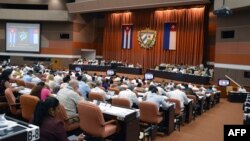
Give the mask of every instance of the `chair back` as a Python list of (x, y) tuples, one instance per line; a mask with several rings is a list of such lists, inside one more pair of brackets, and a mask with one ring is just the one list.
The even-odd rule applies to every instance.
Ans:
[(186, 96), (190, 99), (192, 99), (193, 105), (196, 104), (197, 100), (196, 96), (192, 95), (188, 95)]
[(31, 82), (25, 82), (25, 87), (28, 88), (32, 89), (37, 85), (35, 83)]
[(8, 109), (8, 105), (7, 100), (5, 96), (0, 96), (0, 109), (3, 109), (4, 111)]
[(78, 109), (80, 121), (80, 128), (88, 134), (89, 134), (96, 137), (102, 137), (105, 132), (104, 123), (105, 123), (103, 115), (99, 107), (91, 103), (83, 101), (82, 101), (78, 103)]
[(5, 91), (5, 96), (10, 109), (10, 111), (11, 113), (16, 115), (17, 113), (17, 108), (14, 106), (12, 105), (16, 104), (16, 99), (11, 89), (9, 88), (8, 87)]
[(145, 102), (140, 102), (139, 106), (140, 112), (140, 120), (143, 122), (151, 124), (159, 124), (162, 119), (162, 117), (160, 115), (157, 105), (155, 103), (149, 102), (143, 101)]
[(129, 100), (125, 98), (113, 98), (112, 101), (112, 105), (126, 108), (131, 108), (131, 104)]
[(91, 101), (95, 100), (102, 101), (104, 102), (105, 100), (104, 96), (101, 95), (101, 94), (94, 92), (90, 92), (89, 95), (89, 100)]
[(179, 100), (178, 99), (174, 99), (170, 98), (167, 100), (170, 102), (175, 103), (175, 115), (177, 116), (182, 114), (181, 108), (181, 104)]
[(16, 79), (16, 83), (18, 86), (22, 86), (25, 87), (26, 85), (24, 81), (20, 79)]
[(120, 91), (117, 87), (111, 87), (113, 88), (108, 88), (109, 91), (114, 91), (115, 94), (118, 95)]
[(22, 115), (23, 118), (28, 121), (31, 121), (35, 108), (40, 99), (38, 97), (27, 94), (24, 94), (20, 96), (21, 111)]
[(69, 119), (67, 114), (66, 113), (65, 107), (61, 104), (59, 106), (59, 111), (56, 116), (57, 118), (63, 122), (65, 130), (67, 131), (71, 131), (75, 129), (79, 128), (79, 122), (74, 122), (72, 123), (67, 120)]

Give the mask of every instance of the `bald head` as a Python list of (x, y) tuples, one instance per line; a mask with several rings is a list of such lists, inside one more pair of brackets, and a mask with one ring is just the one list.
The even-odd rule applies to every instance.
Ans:
[(70, 80), (69, 82), (69, 86), (73, 88), (75, 90), (77, 90), (79, 86), (78, 87), (79, 84), (77, 80)]

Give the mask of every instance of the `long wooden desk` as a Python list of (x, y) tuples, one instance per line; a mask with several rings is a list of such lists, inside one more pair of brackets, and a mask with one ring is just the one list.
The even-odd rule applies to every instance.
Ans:
[(111, 69), (111, 66), (106, 66), (92, 65), (85, 65), (73, 64), (69, 64), (69, 70), (74, 71), (75, 71), (76, 68), (79, 68), (83, 71), (98, 71), (105, 72), (109, 69)]
[(137, 116), (137, 112), (134, 110), (123, 108), (115, 106), (112, 106), (109, 104), (100, 103), (99, 107), (103, 113), (105, 118), (110, 119), (117, 119), (119, 126), (120, 126), (118, 135), (115, 137), (117, 141), (138, 141), (139, 137), (139, 122)]
[(142, 68), (132, 68), (128, 67), (118, 66), (116, 69), (117, 73), (122, 73), (131, 74), (135, 74), (139, 75), (142, 74)]
[(74, 71), (75, 71), (77, 67), (77, 69), (81, 69), (83, 71), (96, 71), (105, 72), (110, 69), (112, 69), (116, 71), (118, 73), (134, 74), (141, 75), (142, 73), (142, 68), (133, 68), (121, 66), (117, 65), (119, 66), (114, 65), (116, 66), (106, 65), (108, 66), (92, 65), (85, 65), (73, 64), (69, 64), (69, 70)]
[(202, 76), (193, 75), (178, 73), (164, 71), (149, 69), (147, 69), (147, 72), (155, 74), (154, 75), (154, 77), (164, 78), (167, 79), (179, 81), (188, 82), (197, 84), (201, 84), (208, 85), (210, 80), (210, 77), (206, 77)]
[(228, 95), (228, 101), (233, 102), (237, 102), (242, 103), (246, 100), (247, 94), (250, 94), (250, 92), (246, 92), (244, 93), (242, 92), (230, 91)]
[(191, 122), (193, 118), (193, 104), (191, 99), (187, 105), (185, 105), (185, 107), (186, 115), (185, 120), (187, 123)]
[(174, 105), (170, 106), (167, 110), (160, 110), (164, 113), (163, 116), (164, 116), (163, 120), (161, 124), (162, 125), (164, 129), (164, 133), (167, 135), (169, 135), (173, 132), (175, 127), (174, 128), (175, 113)]

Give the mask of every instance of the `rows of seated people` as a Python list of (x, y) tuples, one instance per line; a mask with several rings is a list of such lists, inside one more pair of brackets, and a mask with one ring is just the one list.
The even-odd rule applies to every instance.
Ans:
[(204, 65), (203, 64), (196, 66), (187, 65), (183, 65), (169, 64), (161, 63), (160, 65), (155, 67), (155, 70), (160, 70), (170, 72), (186, 74), (202, 76), (207, 76), (212, 77), (213, 75), (213, 69), (211, 68), (204, 67)]
[[(108, 102), (115, 98), (123, 98), (128, 100), (130, 104), (129, 104), (128, 108), (140, 108), (140, 103), (146, 101), (155, 104), (158, 109), (167, 109), (171, 104), (171, 100), (180, 102), (180, 111), (185, 112), (185, 106), (191, 101), (196, 111), (202, 106), (198, 101), (201, 100), (205, 100), (205, 109), (209, 109), (210, 106), (218, 102), (219, 97), (216, 95), (217, 89), (213, 86), (206, 88), (203, 86), (198, 87), (192, 84), (175, 84), (171, 82), (168, 83), (164, 81), (160, 83), (157, 83), (153, 81), (149, 81), (138, 78), (130, 79), (126, 77), (122, 77), (116, 76), (112, 77), (108, 77), (100, 75), (91, 75), (86, 72), (74, 72), (52, 71), (43, 71), (44, 73), (35, 73), (32, 67), (25, 66), (23, 67), (6, 67), (1, 73), (0, 79), (1, 81), (1, 94), (6, 96), (10, 93), (13, 93), (15, 100), (12, 104), (22, 102), (22, 97), (25, 97), (19, 92), (30, 83), (34, 83), (34, 85), (30, 87), (31, 91), (28, 91), (30, 95), (36, 97), (40, 100), (36, 103), (36, 107), (33, 108), (34, 114), (25, 119), (41, 127), (41, 140), (47, 140), (54, 137), (58, 138), (60, 140), (66, 140), (66, 131), (71, 130), (65, 127), (65, 121), (63, 124), (54, 118), (61, 104), (66, 111), (66, 117), (70, 117), (67, 121), (67, 123), (77, 123), (79, 122), (77, 105), (84, 101), (91, 100), (92, 95), (97, 94), (101, 97), (100, 101)], [(24, 116), (23, 112), (21, 108), (21, 116)], [(15, 82), (19, 86), (24, 86), (22, 87), (16, 87)], [(9, 98), (6, 97), (8, 102), (9, 102)], [(11, 104), (10, 109), (14, 106)], [(19, 82), (23, 80), (23, 84)], [(17, 111), (16, 115), (20, 114)], [(192, 97), (193, 99), (188, 99)]]
[(113, 60), (109, 61), (105, 60), (88, 60), (85, 58), (81, 59), (83, 58), (80, 58), (76, 60), (72, 63), (74, 64), (85, 65), (93, 65), (108, 66), (112, 66), (114, 64), (118, 65), (116, 66), (121, 66), (133, 68), (135, 67), (140, 68), (143, 66), (138, 63), (135, 64), (129, 63), (126, 61), (117, 61)]

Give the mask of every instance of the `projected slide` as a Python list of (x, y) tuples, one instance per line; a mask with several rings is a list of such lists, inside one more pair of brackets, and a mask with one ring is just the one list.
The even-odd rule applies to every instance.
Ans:
[(7, 23), (6, 26), (6, 51), (21, 52), (40, 52), (40, 24), (34, 23)]

